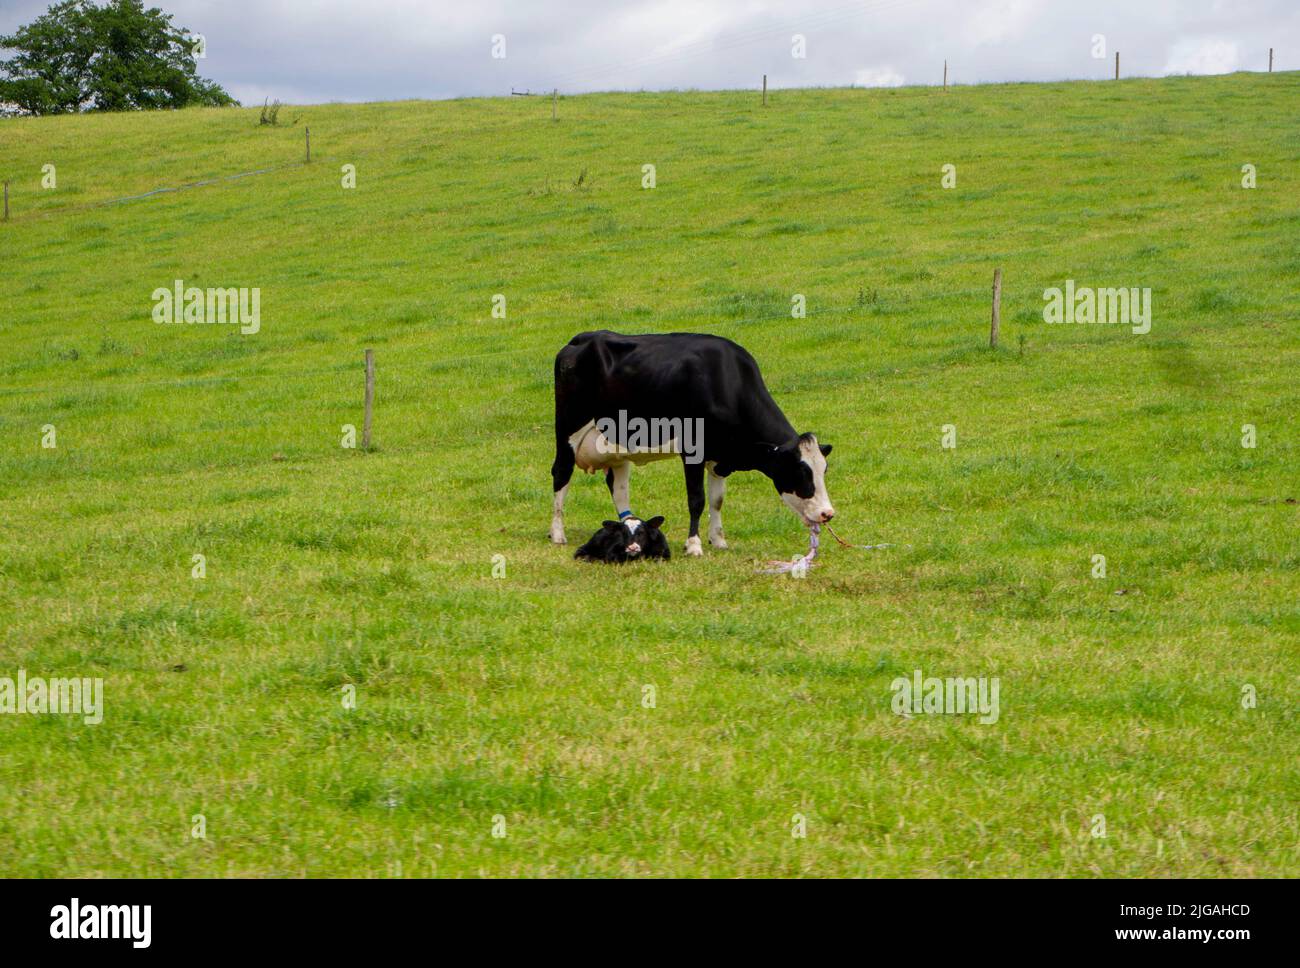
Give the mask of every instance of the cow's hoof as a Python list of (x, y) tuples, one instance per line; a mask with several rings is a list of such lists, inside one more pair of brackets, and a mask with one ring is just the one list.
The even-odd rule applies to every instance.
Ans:
[(703, 549), (701, 541), (698, 536), (692, 536), (687, 539), (685, 546), (685, 554), (690, 557), (699, 557), (703, 556)]
[(711, 535), (709, 539), (711, 545), (718, 549), (727, 549), (728, 545), (724, 537), (720, 534), (714, 536)]

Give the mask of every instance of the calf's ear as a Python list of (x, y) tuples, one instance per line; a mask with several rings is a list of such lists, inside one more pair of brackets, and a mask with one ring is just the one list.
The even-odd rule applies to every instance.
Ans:
[(622, 526), (619, 521), (606, 520), (602, 522), (602, 529), (609, 531), (618, 531)]
[(661, 515), (652, 518), (644, 523), (651, 529), (660, 529), (663, 525), (665, 518)]
[(824, 457), (829, 455), (832, 451), (833, 445), (820, 444), (819, 448), (821, 452)]

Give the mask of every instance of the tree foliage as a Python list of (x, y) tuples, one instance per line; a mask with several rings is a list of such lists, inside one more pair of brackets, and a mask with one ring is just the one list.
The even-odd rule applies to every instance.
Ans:
[(0, 47), (17, 53), (0, 63), (0, 102), (15, 105), (21, 112), (39, 115), (94, 110), (117, 111), (183, 107), (193, 105), (225, 106), (237, 103), (222, 87), (197, 75), (194, 35), (172, 25), (172, 17), (157, 8), (144, 8), (142, 0), (109, 0), (101, 6), (89, 0), (63, 0), (52, 5), (45, 14), (8, 36), (0, 36)]

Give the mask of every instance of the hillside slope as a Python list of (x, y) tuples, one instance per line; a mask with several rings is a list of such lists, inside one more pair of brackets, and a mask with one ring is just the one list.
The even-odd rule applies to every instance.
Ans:
[[(1295, 876), (1300, 870), (1298, 735), (1300, 242), (1300, 74), (1035, 85), (772, 92), (765, 110), (753, 92), (596, 95), (549, 101), (527, 98), (285, 108), (286, 127), (258, 127), (256, 108), (0, 121), (0, 175), (11, 180), (12, 221), (0, 225), (0, 675), (103, 677), (104, 723), (66, 716), (0, 715), (0, 823), (5, 875), (1004, 875)], [(830, 544), (806, 580), (756, 575), (755, 562), (802, 552), (807, 538), (760, 476), (733, 477), (725, 511), (731, 550), (681, 557), (687, 515), (679, 468), (661, 464), (633, 474), (633, 508), (666, 515), (675, 558), (664, 567), (580, 568), (570, 552), (610, 511), (602, 482), (583, 476), (569, 492), (569, 549), (549, 545), (552, 357), (576, 331), (717, 332), (748, 347), (793, 424), (835, 445), (828, 480), (843, 537), (892, 547), (868, 552)], [(923, 674), (1000, 679), (1000, 718), (893, 714), (891, 682)], [(1150, 288), (1151, 327), (1045, 324), (1044, 289), (1065, 285)], [(184, 285), (260, 288), (260, 329), (153, 322), (154, 291)], [(361, 426), (363, 348), (378, 364), (373, 453), (340, 447), (344, 424)], [(986, 348), (993, 268), (1003, 268), (1002, 349)], [(277, 170), (132, 201), (110, 200), (268, 167)], [(807, 319), (789, 318), (794, 294), (807, 297)]]

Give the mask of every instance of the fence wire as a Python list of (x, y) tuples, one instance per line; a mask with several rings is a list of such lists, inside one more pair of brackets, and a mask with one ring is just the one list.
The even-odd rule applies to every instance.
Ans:
[[(33, 393), (67, 393), (86, 389), (125, 390), (186, 387), (264, 379), (283, 380), (290, 377), (326, 375), (340, 376), (365, 367), (359, 354), (355, 363), (341, 362), (328, 367), (205, 375), (163, 380), (131, 381), (106, 377), (89, 386), (33, 386), (0, 388), (0, 396)], [(649, 319), (627, 320), (611, 325), (641, 330), (675, 324), (684, 324), (691, 319), (709, 318), (708, 327), (715, 329), (736, 328), (777, 321), (804, 323), (810, 320), (867, 321), (875, 315), (863, 316), (864, 311), (870, 311), (874, 303), (867, 301), (809, 311), (805, 317), (795, 318), (787, 311), (773, 314), (718, 318), (717, 306), (688, 308), (668, 316)], [(541, 350), (533, 346), (519, 346), (426, 361), (380, 361), (377, 366), (378, 376), (391, 372), (421, 372), (431, 374), (440, 367), (457, 366), (467, 361), (486, 359), (501, 359), (527, 354), (543, 354), (548, 372), (551, 364), (550, 350)], [(989, 289), (982, 287), (978, 289), (954, 290), (922, 296), (907, 296), (907, 304), (934, 302), (988, 295)], [(575, 332), (590, 329), (594, 319), (601, 319), (598, 313), (578, 319), (549, 319), (549, 325), (557, 328), (563, 324), (576, 328)], [(478, 320), (453, 320), (448, 325), (469, 327), (482, 325)], [(550, 348), (558, 352), (559, 344)]]

